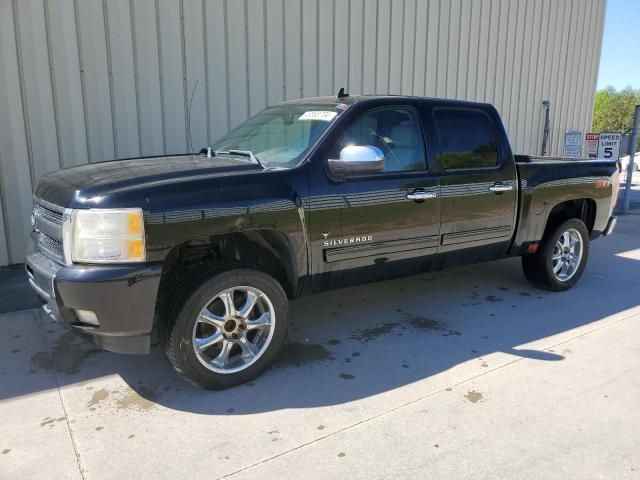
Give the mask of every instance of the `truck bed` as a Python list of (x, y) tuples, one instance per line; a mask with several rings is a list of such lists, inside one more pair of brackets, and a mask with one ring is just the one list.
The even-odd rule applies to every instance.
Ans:
[(514, 244), (517, 248), (532, 240), (541, 238), (547, 223), (547, 219), (555, 206), (563, 202), (588, 199), (588, 203), (593, 210), (592, 236), (596, 237), (603, 231), (612, 212), (614, 199), (618, 191), (619, 171), (615, 160), (599, 159), (583, 159), (556, 157), (542, 157), (523, 155), (514, 155), (519, 188), (518, 213), (519, 224)]
[(530, 164), (534, 163), (549, 164), (558, 164), (563, 165), (580, 163), (581, 164), (587, 163), (592, 164), (615, 165), (616, 161), (612, 160), (585, 158), (563, 157), (535, 156), (529, 155), (514, 155), (515, 162), (518, 164)]

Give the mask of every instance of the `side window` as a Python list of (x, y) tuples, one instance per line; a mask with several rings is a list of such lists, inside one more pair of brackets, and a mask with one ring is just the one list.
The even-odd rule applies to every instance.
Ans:
[(345, 133), (332, 153), (337, 159), (341, 149), (349, 145), (370, 146), (378, 147), (383, 153), (385, 157), (385, 167), (383, 172), (413, 171), (425, 170), (425, 160), (424, 145), (418, 121), (413, 110), (405, 107), (389, 107), (376, 109), (364, 114)]
[(439, 164), (445, 169), (461, 169), (491, 167), (496, 166), (499, 160), (497, 135), (494, 127), (489, 117), (483, 111), (464, 109), (436, 109), (434, 114), (436, 127), (440, 145), (440, 152), (437, 159)]

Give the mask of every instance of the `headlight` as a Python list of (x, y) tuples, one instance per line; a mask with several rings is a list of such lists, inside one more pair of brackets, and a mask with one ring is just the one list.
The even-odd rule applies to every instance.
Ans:
[(91, 263), (116, 263), (141, 262), (145, 260), (145, 242), (143, 214), (141, 209), (104, 209), (72, 210), (68, 228), (71, 234), (63, 236), (70, 239), (70, 246), (69, 250), (72, 262)]

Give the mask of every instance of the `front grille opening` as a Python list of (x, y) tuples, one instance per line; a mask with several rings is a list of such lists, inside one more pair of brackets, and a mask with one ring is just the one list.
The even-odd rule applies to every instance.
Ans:
[(62, 207), (50, 205), (45, 206), (36, 198), (33, 212), (33, 216), (36, 244), (39, 251), (47, 257), (61, 264), (64, 264), (64, 251), (62, 243), (62, 237), (63, 211)]
[(62, 262), (64, 255), (64, 251), (62, 247), (62, 243), (42, 233), (38, 237), (38, 246), (41, 252), (55, 260)]
[(33, 211), (35, 217), (41, 217), (48, 221), (57, 225), (62, 225), (63, 219), (63, 214), (47, 208), (36, 202), (34, 209), (34, 213)]

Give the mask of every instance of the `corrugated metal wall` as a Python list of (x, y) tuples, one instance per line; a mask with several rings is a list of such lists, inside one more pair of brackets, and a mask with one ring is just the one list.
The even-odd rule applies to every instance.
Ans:
[(343, 85), (352, 93), (394, 93), (470, 99), (493, 102), (502, 113), (517, 152), (539, 153), (543, 120), (542, 99), (552, 101), (552, 126), (558, 133), (568, 129), (589, 130), (602, 37), (605, 0), (54, 0), (0, 0), (0, 265), (22, 262), (28, 242), (32, 189), (42, 174), (56, 169), (107, 159), (188, 151), (188, 100), (197, 82), (191, 113), (191, 131), (194, 149), (204, 146), (262, 107), (286, 99), (334, 93)]

